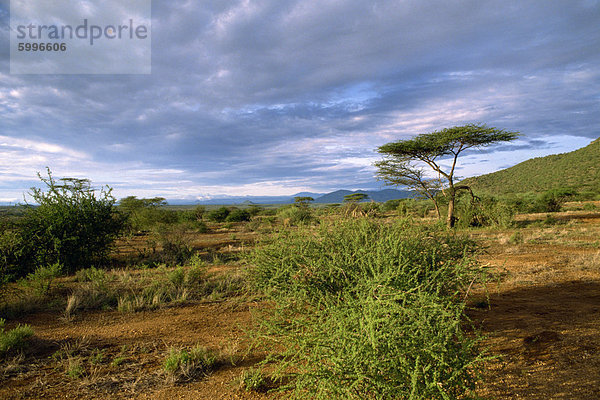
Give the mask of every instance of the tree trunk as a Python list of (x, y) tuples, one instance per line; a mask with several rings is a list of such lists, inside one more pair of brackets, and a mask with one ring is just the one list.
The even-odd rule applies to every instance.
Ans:
[(438, 220), (442, 219), (441, 218), (441, 215), (437, 201), (436, 201), (434, 197), (433, 201), (434, 205)]
[(455, 223), (454, 211), (455, 205), (455, 197), (453, 193), (450, 196), (448, 206), (448, 210), (447, 219), (446, 223), (448, 228), (453, 228)]

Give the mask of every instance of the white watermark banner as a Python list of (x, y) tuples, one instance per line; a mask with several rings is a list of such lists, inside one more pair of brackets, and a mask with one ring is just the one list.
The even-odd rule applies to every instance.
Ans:
[(10, 74), (151, 74), (151, 0), (10, 0)]

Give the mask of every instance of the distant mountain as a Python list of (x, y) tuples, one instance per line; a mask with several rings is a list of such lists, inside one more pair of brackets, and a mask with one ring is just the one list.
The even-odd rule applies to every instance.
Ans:
[(324, 195), (315, 199), (315, 203), (342, 203), (344, 200), (344, 196), (356, 193), (362, 193), (368, 195), (367, 201), (384, 202), (390, 200), (414, 197), (414, 193), (410, 191), (391, 189), (387, 189), (379, 191), (369, 191), (359, 190), (355, 191), (345, 190), (338, 190)]
[[(259, 204), (286, 204), (294, 202), (293, 196), (231, 196), (233, 197), (212, 198), (214, 199), (201, 200), (194, 203), (194, 204), (209, 205), (236, 205)], [(173, 204), (170, 201), (169, 204)]]
[(319, 197), (324, 195), (324, 193), (305, 192), (301, 192), (297, 193), (290, 197), (292, 198), (292, 199), (296, 197), (311, 197), (315, 199)]
[(469, 185), (477, 192), (492, 194), (505, 194), (535, 192), (539, 192), (562, 187), (569, 187), (579, 191), (600, 191), (600, 137), (587, 146), (571, 152), (530, 159), (512, 167), (492, 173), (464, 180), (463, 183)]
[[(315, 199), (315, 203), (342, 203), (345, 195), (356, 193), (364, 193), (368, 195), (368, 201), (384, 202), (388, 200), (413, 197), (413, 193), (408, 191), (389, 189), (378, 191), (366, 191), (360, 190), (356, 191), (340, 190), (325, 194), (309, 192), (303, 192), (297, 193), (291, 196), (237, 196), (217, 198), (197, 201), (187, 201), (185, 204), (222, 205), (237, 205), (260, 204), (289, 204), (294, 203), (294, 197), (311, 197)], [(168, 200), (168, 203), (173, 205), (178, 204), (184, 204), (182, 201), (174, 201)]]

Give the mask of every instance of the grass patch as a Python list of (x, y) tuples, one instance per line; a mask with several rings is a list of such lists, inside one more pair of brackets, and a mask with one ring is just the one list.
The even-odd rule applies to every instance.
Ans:
[(163, 369), (169, 381), (176, 382), (188, 381), (198, 376), (206, 375), (211, 372), (218, 362), (218, 358), (216, 354), (207, 348), (200, 346), (196, 346), (190, 350), (184, 349), (177, 349), (171, 348), (163, 364)]
[(11, 350), (21, 350), (25, 348), (27, 344), (27, 339), (34, 335), (33, 329), (27, 325), (19, 325), (11, 330), (5, 331), (5, 320), (0, 318), (0, 355), (3, 355)]
[(240, 386), (242, 389), (248, 392), (254, 392), (265, 393), (272, 387), (272, 383), (269, 378), (266, 377), (261, 369), (256, 369), (252, 368), (244, 371), (239, 378)]
[(63, 269), (59, 263), (54, 263), (54, 264), (37, 268), (33, 273), (28, 274), (26, 278), (20, 281), (21, 285), (31, 289), (36, 296), (43, 297), (49, 294), (54, 280), (62, 275)]

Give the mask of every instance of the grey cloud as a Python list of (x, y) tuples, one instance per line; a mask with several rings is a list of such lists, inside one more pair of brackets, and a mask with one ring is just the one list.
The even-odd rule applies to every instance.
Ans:
[[(479, 1), (452, 2), (404, 1), (248, 1), (197, 2), (180, 0), (153, 3), (153, 72), (151, 76), (50, 75), (8, 76), (7, 45), (0, 55), (0, 134), (63, 144), (86, 153), (99, 162), (126, 163), (133, 160), (147, 166), (174, 167), (185, 170), (187, 177), (199, 185), (216, 185), (220, 182), (298, 181), (322, 191), (355, 183), (372, 187), (380, 185), (373, 180), (372, 171), (356, 166), (334, 166), (337, 159), (375, 156), (374, 149), (385, 142), (452, 125), (478, 121), (525, 134), (518, 149), (545, 147), (555, 134), (596, 138), (600, 133), (599, 111), (600, 5), (596, 2)], [(295, 155), (285, 144), (324, 139), (332, 140), (328, 154), (313, 154), (301, 149)], [(513, 146), (484, 148), (485, 157)], [(0, 22), (8, 18), (0, 2)], [(0, 40), (8, 42), (8, 33), (0, 29)]]

